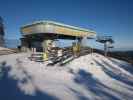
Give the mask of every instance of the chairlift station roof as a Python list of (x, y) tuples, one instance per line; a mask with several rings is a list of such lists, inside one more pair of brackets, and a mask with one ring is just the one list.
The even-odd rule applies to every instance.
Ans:
[(25, 25), (21, 27), (21, 32), (24, 37), (27, 36), (41, 34), (43, 34), (43, 36), (48, 35), (55, 35), (61, 37), (63, 36), (63, 38), (68, 37), (66, 38), (71, 37), (80, 37), (78, 38), (87, 37), (92, 37), (96, 36), (96, 32), (95, 32), (91, 30), (86, 29), (73, 26), (60, 23), (52, 21), (37, 21), (35, 22), (34, 22), (30, 24)]

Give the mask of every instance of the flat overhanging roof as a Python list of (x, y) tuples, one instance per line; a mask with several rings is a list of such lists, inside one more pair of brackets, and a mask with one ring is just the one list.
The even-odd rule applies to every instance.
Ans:
[(86, 29), (77, 27), (64, 24), (52, 21), (36, 21), (38, 22), (34, 22), (30, 24), (25, 25), (21, 27), (21, 32), (23, 36), (25, 36), (34, 34), (38, 35), (36, 34), (49, 34), (53, 35), (51, 34), (55, 35), (55, 34), (59, 36), (61, 35), (65, 36), (78, 37), (82, 37), (86, 36), (88, 37), (92, 37), (96, 36), (96, 32), (95, 32), (91, 30)]

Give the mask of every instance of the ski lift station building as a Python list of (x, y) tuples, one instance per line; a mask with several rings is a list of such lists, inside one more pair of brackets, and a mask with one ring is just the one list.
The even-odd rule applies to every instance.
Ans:
[(52, 21), (36, 21), (38, 22), (33, 22), (33, 23), (22, 26), (20, 30), (22, 35), (21, 42), (21, 46), (23, 49), (23, 51), (26, 51), (33, 47), (36, 48), (37, 51), (42, 51), (45, 46), (46, 45), (44, 45), (47, 40), (65, 39), (72, 40), (76, 40), (74, 39), (81, 40), (84, 38), (82, 37), (92, 37), (96, 36), (96, 33), (93, 31), (86, 29), (72, 26), (56, 22)]

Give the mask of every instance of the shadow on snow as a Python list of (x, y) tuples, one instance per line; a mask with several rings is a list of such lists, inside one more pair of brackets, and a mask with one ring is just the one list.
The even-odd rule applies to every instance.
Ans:
[[(98, 61), (95, 60), (96, 63), (101, 66), (103, 70), (106, 74), (112, 78), (113, 78), (124, 83), (128, 85), (133, 86), (133, 78), (125, 74), (118, 69), (113, 67), (113, 66), (102, 60), (103, 64), (98, 62)], [(107, 67), (108, 67), (108, 68), (107, 69)]]
[(86, 89), (87, 87), (87, 90), (91, 92), (97, 96), (101, 98), (103, 99), (101, 100), (108, 100), (106, 99), (111, 100), (120, 100), (120, 99), (108, 92), (107, 89), (109, 90), (110, 89), (96, 79), (92, 77), (92, 73), (91, 75), (90, 73), (83, 70), (79, 70), (79, 71), (76, 78), (73, 80), (77, 83), (85, 86)]
[[(36, 91), (36, 94), (34, 96), (26, 95), (22, 92), (20, 90), (17, 86), (17, 82), (19, 81), (15, 80), (14, 80), (10, 78), (9, 79), (8, 73), (11, 67), (12, 66), (8, 66), (7, 67), (6, 62), (2, 62), (0, 65), (2, 66), (0, 66), (2, 69), (2, 76), (0, 80), (0, 99), (3, 100), (58, 100), (57, 98), (48, 94), (43, 92), (43, 93), (39, 91)], [(29, 77), (27, 78), (31, 78), (33, 77), (29, 76), (28, 75), (25, 71), (24, 73)], [(26, 79), (22, 80), (22, 82), (24, 83), (28, 80)]]
[(113, 63), (119, 66), (130, 73), (131, 74), (133, 75), (133, 66), (131, 64), (127, 64), (125, 65), (121, 64), (116, 61), (112, 59), (110, 59)]

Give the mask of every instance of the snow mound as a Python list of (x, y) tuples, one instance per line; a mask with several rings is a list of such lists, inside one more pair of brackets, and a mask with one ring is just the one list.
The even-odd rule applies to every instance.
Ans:
[[(44, 97), (39, 98), (42, 100), (46, 99), (47, 100), (132, 100), (133, 96), (133, 66), (126, 62), (112, 58), (107, 58), (101, 55), (96, 53), (86, 55), (75, 59), (63, 66), (59, 66), (58, 64), (54, 66), (47, 66), (46, 62), (43, 63), (30, 61), (27, 57), (30, 55), (23, 53), (20, 54), (15, 54), (0, 56), (0, 58), (1, 66), (8, 69), (7, 74), (9, 78), (9, 79), (17, 81), (15, 86), (26, 96), (30, 96), (39, 97), (41, 92)], [(1, 93), (0, 91), (0, 95), (1, 97)]]
[(0, 55), (4, 55), (14, 53), (15, 51), (11, 49), (3, 47), (0, 47)]
[(0, 47), (0, 50), (11, 50), (9, 49), (4, 47)]

